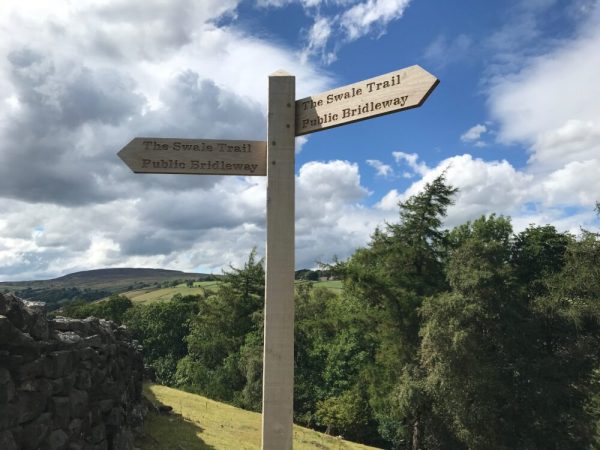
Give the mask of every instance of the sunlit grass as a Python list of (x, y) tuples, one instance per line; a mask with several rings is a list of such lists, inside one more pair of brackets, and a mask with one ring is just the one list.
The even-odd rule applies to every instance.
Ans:
[[(178, 449), (177, 448), (205, 450), (252, 450), (260, 448), (261, 415), (207, 399), (201, 396), (158, 385), (146, 385), (144, 389), (145, 394), (153, 403), (171, 406), (174, 412), (168, 414), (150, 414), (145, 421), (144, 429), (146, 437), (137, 444), (141, 450)], [(365, 450), (374, 448), (346, 441), (336, 437), (330, 436), (302, 427), (294, 426), (294, 450), (329, 449), (334, 450)]]
[[(181, 294), (182, 296), (204, 294), (206, 289), (216, 290), (219, 281), (203, 281), (199, 282), (194, 282), (193, 287), (188, 287), (184, 282), (174, 287), (161, 288), (149, 287), (125, 292), (121, 294), (127, 297), (135, 303), (146, 304), (161, 301), (167, 301), (177, 294)], [(316, 287), (324, 287), (331, 290), (336, 293), (340, 293), (342, 288), (342, 282), (338, 280), (320, 281), (311, 283)], [(297, 281), (296, 284), (307, 283), (303, 281)]]

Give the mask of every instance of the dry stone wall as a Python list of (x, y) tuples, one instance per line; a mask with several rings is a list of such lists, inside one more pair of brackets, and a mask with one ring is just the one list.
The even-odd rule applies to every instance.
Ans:
[(67, 449), (72, 450), (133, 449), (133, 433), (141, 428), (143, 417), (142, 394), (143, 363), (140, 348), (130, 338), (125, 328), (116, 326), (113, 322), (91, 318), (80, 320), (61, 318), (47, 320), (44, 303), (28, 302), (7, 294), (0, 294), (0, 450), (50, 450)]

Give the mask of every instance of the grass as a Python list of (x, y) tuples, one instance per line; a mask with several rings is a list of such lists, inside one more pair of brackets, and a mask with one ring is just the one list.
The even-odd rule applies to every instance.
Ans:
[(341, 292), (342, 288), (342, 281), (340, 280), (331, 280), (329, 281), (319, 281), (314, 283), (315, 288), (316, 287), (324, 287), (334, 291), (334, 292), (339, 293)]
[[(127, 296), (133, 303), (146, 304), (161, 301), (169, 301), (174, 295), (179, 294), (183, 296), (190, 295), (195, 295), (203, 293), (205, 289), (216, 289), (219, 281), (202, 281), (194, 283), (194, 287), (189, 287), (185, 284), (181, 284), (174, 287), (162, 288), (152, 287), (124, 292), (122, 295)], [(320, 281), (312, 283), (314, 286), (324, 287), (329, 289), (336, 293), (340, 293), (342, 289), (342, 282), (337, 279), (332, 281)], [(296, 284), (305, 283), (302, 281), (297, 281)]]
[(128, 297), (133, 303), (146, 304), (161, 301), (170, 300), (174, 295), (179, 294), (183, 296), (190, 295), (196, 295), (204, 293), (206, 288), (216, 288), (218, 281), (204, 281), (202, 282), (195, 282), (193, 287), (189, 287), (185, 284), (181, 284), (174, 287), (162, 288), (153, 287), (129, 291), (120, 294)]
[[(207, 399), (201, 396), (158, 385), (145, 385), (144, 390), (145, 396), (156, 405), (161, 404), (171, 406), (174, 410), (169, 414), (160, 414), (152, 413), (147, 416), (144, 426), (145, 437), (136, 444), (142, 450), (192, 449), (201, 450), (249, 450), (260, 449), (261, 415)], [(294, 450), (366, 450), (375, 448), (347, 441), (294, 425)]]

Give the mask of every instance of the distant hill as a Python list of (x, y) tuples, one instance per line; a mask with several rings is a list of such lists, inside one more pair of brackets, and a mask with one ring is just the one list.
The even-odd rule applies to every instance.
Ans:
[(200, 273), (190, 273), (172, 270), (139, 268), (111, 268), (77, 272), (53, 279), (11, 282), (0, 282), (0, 292), (16, 292), (21, 298), (46, 302), (50, 310), (55, 309), (67, 302), (74, 300), (94, 301), (112, 294), (143, 288), (156, 288), (173, 283), (181, 283), (187, 280), (201, 281), (211, 278), (211, 275)]
[(29, 289), (54, 288), (104, 289), (113, 292), (127, 291), (129, 286), (160, 282), (191, 279), (196, 280), (205, 280), (211, 275), (200, 273), (190, 273), (173, 270), (142, 268), (110, 268), (76, 272), (55, 279), (8, 282), (0, 282), (0, 290), (4, 287), (18, 290)]

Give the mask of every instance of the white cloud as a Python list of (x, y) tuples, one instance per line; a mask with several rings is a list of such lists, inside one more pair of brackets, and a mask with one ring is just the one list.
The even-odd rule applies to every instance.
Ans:
[(327, 64), (332, 63), (336, 57), (334, 52), (327, 52), (326, 49), (327, 45), (332, 33), (331, 20), (325, 17), (316, 17), (312, 26), (308, 34), (308, 42), (306, 48), (303, 50), (302, 55), (303, 60), (307, 60), (308, 57), (313, 54), (321, 54), (321, 59)]
[(597, 101), (600, 96), (600, 86), (597, 82), (600, 74), (600, 4), (596, 3), (572, 39), (556, 45), (549, 51), (523, 60), (521, 68), (512, 75), (496, 79), (490, 90), (489, 104), (494, 118), (499, 125), (498, 135), (501, 142), (522, 144), (529, 149), (530, 157), (524, 172), (533, 176), (531, 190), (533, 199), (546, 207), (556, 207), (587, 208), (591, 218), (594, 202), (600, 198), (600, 186), (598, 182), (598, 156), (600, 152), (600, 107)]
[(600, 6), (596, 6), (586, 25), (573, 40), (564, 43), (551, 52), (526, 60), (524, 66), (515, 74), (497, 81), (490, 91), (490, 102), (491, 112), (500, 125), (499, 136), (502, 141), (524, 143), (532, 148), (532, 162), (546, 169), (556, 168), (575, 158), (589, 158), (597, 155), (600, 143), (600, 108), (597, 101), (600, 96), (600, 85), (597, 81), (600, 71)]
[[(305, 61), (314, 56), (318, 56), (325, 65), (330, 64), (336, 60), (339, 49), (345, 45), (367, 35), (373, 34), (377, 36), (384, 34), (388, 25), (392, 22), (401, 18), (409, 5), (411, 0), (332, 0), (328, 1), (318, 0), (301, 0), (300, 3), (313, 22), (305, 38), (305, 46), (301, 53), (301, 60)], [(281, 7), (291, 4), (294, 0), (258, 0), (258, 5), (262, 7)]]
[(367, 1), (356, 4), (342, 14), (341, 19), (341, 25), (345, 30), (348, 40), (355, 40), (371, 32), (375, 28), (382, 30), (388, 23), (401, 17), (411, 0), (367, 0)]
[(51, 3), (30, 1), (3, 3), (0, 14), (0, 98), (6, 107), (0, 109), (0, 218), (0, 279), (47, 277), (95, 267), (150, 266), (190, 270), (197, 267), (218, 271), (230, 263), (241, 263), (251, 248), (264, 242), (265, 181), (255, 178), (134, 175), (117, 159), (116, 152), (136, 135), (245, 139), (264, 139), (266, 132), (267, 75), (282, 67), (296, 76), (300, 96), (325, 89), (331, 80), (310, 64), (302, 64), (291, 49), (248, 35), (236, 28), (215, 25), (215, 19), (236, 13), (237, 1), (150, 0), (75, 2), (60, 0)]
[[(415, 174), (424, 175), (429, 172), (429, 168), (427, 166), (424, 162), (418, 162), (419, 156), (415, 153), (408, 153), (397, 151), (392, 153), (392, 154), (395, 159), (397, 164), (402, 164), (402, 162), (405, 162)], [(406, 179), (411, 177), (408, 177), (405, 175)]]
[(371, 193), (361, 184), (358, 164), (338, 160), (327, 162), (311, 162), (302, 166), (296, 179), (296, 258), (298, 267), (314, 267), (317, 261), (330, 261), (334, 255), (343, 258), (350, 256), (356, 248), (365, 244), (376, 226), (391, 217), (388, 211), (363, 206), (363, 202)]
[[(0, 12), (0, 98), (5, 108), (0, 108), (0, 279), (38, 278), (98, 267), (137, 266), (216, 271), (230, 263), (240, 264), (254, 245), (261, 251), (264, 245), (265, 180), (257, 178), (132, 175), (114, 154), (135, 135), (165, 135), (262, 139), (265, 133), (267, 75), (281, 67), (296, 75), (300, 97), (326, 89), (332, 80), (288, 49), (248, 35), (232, 26), (215, 26), (215, 18), (235, 14), (237, 2), (158, 1), (64, 2), (23, 2), (5, 4)], [(366, 207), (373, 195), (362, 185), (358, 165), (348, 161), (311, 162), (302, 166), (297, 175), (297, 267), (309, 267), (336, 254), (343, 258), (365, 243), (376, 225), (397, 218), (397, 205), (445, 169), (449, 182), (461, 189), (447, 219), (449, 227), (492, 211), (512, 215), (516, 228), (532, 223), (553, 223), (565, 230), (592, 223), (594, 201), (599, 200), (600, 142), (599, 74), (600, 18), (598, 8), (588, 11), (588, 23), (570, 42), (554, 43), (543, 52), (513, 58), (489, 88), (489, 105), (502, 142), (524, 144), (530, 151), (529, 163), (521, 168), (502, 160), (489, 162), (469, 155), (454, 156), (430, 167), (415, 153), (393, 152), (399, 173), (418, 180), (404, 191), (395, 188)], [(358, 36), (382, 32), (386, 24), (402, 16), (408, 1), (334, 1), (337, 12), (312, 16), (328, 20), (315, 30), (313, 51), (326, 55)], [(477, 144), (488, 128), (480, 124), (463, 135)], [(374, 159), (368, 164), (389, 173), (394, 169)], [(323, 8), (323, 2), (305, 0), (305, 8)], [(505, 56), (519, 46), (507, 44), (502, 50)], [(565, 214), (565, 207), (590, 213)]]
[(404, 194), (399, 193), (397, 189), (393, 189), (387, 193), (380, 201), (375, 204), (375, 208), (385, 211), (397, 211), (399, 202), (403, 201), (405, 198)]
[(472, 143), (476, 146), (483, 146), (486, 144), (481, 140), (481, 136), (487, 132), (488, 130), (486, 126), (482, 124), (477, 124), (468, 130), (460, 136), (461, 141), (467, 143)]
[(370, 160), (366, 160), (366, 162), (369, 166), (373, 167), (376, 171), (377, 176), (380, 176), (385, 178), (390, 176), (393, 175), (393, 168), (389, 165), (385, 164), (382, 162), (378, 160), (374, 160), (368, 159)]
[(519, 171), (506, 161), (488, 161), (465, 154), (448, 158), (440, 162), (435, 168), (427, 169), (420, 180), (412, 184), (402, 196), (407, 197), (414, 195), (421, 191), (426, 183), (431, 182), (438, 176), (445, 172), (447, 183), (459, 189), (455, 199), (455, 205), (449, 209), (446, 225), (453, 226), (492, 212), (509, 215), (519, 214), (521, 205), (526, 202), (532, 200), (531, 187), (532, 176), (526, 174)]

